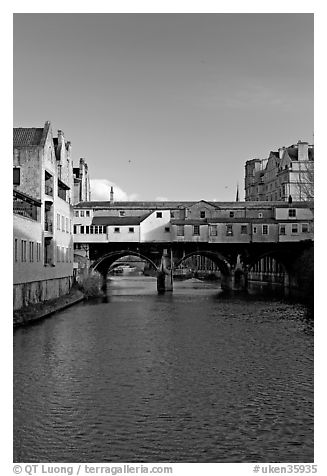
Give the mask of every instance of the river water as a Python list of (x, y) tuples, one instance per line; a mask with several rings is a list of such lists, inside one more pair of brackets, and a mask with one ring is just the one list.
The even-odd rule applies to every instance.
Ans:
[(112, 278), (108, 287), (107, 303), (102, 300), (81, 303), (36, 324), (16, 330), (14, 334), (14, 462), (250, 462), (313, 462), (313, 331), (302, 306), (279, 301), (254, 298), (223, 298), (218, 292), (217, 284), (192, 280), (174, 283), (174, 292), (157, 296), (155, 278)]

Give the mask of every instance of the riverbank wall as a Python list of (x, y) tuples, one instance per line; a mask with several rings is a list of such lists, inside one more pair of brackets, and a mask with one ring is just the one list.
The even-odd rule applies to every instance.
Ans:
[(52, 315), (57, 312), (80, 302), (85, 299), (82, 291), (76, 287), (72, 287), (69, 293), (65, 294), (53, 299), (29, 305), (13, 312), (13, 324), (14, 328), (26, 325), (45, 318)]

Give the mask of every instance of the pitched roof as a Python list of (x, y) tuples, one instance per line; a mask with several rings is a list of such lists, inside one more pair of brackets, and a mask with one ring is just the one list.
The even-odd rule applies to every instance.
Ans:
[(93, 217), (92, 224), (93, 225), (102, 225), (113, 226), (118, 225), (123, 226), (134, 225), (138, 225), (146, 218), (151, 214), (151, 212), (140, 216), (128, 216), (124, 217), (114, 216), (101, 216)]
[(14, 147), (35, 146), (40, 145), (44, 129), (42, 128), (13, 128), (13, 143)]
[[(196, 201), (172, 201), (168, 202), (156, 201), (151, 202), (149, 201), (142, 202), (128, 201), (111, 203), (110, 201), (83, 201), (74, 205), (74, 209), (96, 209), (105, 210), (134, 209), (138, 209), (147, 211), (159, 209), (176, 210), (180, 208), (189, 207), (200, 202)], [(220, 209), (242, 209), (246, 208), (251, 209), (269, 209), (278, 207), (289, 207), (288, 202), (276, 201), (256, 201), (222, 202), (216, 201), (214, 202), (206, 202)], [(292, 207), (296, 206), (300, 208), (304, 208), (308, 205), (304, 202), (293, 202)]]
[(158, 209), (156, 208), (164, 209), (177, 208), (181, 206), (188, 206), (192, 205), (197, 202), (191, 201), (185, 201), (181, 202), (177, 201), (171, 201), (167, 202), (161, 201), (116, 201), (112, 203), (109, 201), (90, 201), (86, 202), (80, 202), (74, 206), (77, 208), (90, 208), (113, 209), (129, 208), (144, 209)]

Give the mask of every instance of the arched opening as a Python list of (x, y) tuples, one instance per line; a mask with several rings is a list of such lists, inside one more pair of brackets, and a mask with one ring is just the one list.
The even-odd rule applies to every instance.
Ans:
[(265, 288), (266, 290), (283, 291), (288, 292), (289, 284), (289, 272), (285, 264), (277, 254), (268, 252), (257, 257), (250, 262), (248, 266), (248, 273), (247, 277), (248, 281), (248, 285), (254, 289), (258, 285), (261, 291)]
[[(108, 253), (104, 255), (91, 264), (90, 269), (90, 274), (95, 272), (101, 274), (103, 284), (102, 289), (105, 294), (109, 291), (115, 294), (120, 294), (124, 293), (124, 288), (129, 290), (133, 295), (137, 287), (137, 294), (139, 294), (141, 288), (153, 288), (153, 292), (156, 287), (157, 280), (156, 276), (158, 271), (157, 265), (148, 257), (136, 251), (126, 250), (121, 250)], [(128, 272), (133, 267), (129, 265), (131, 258), (138, 258), (138, 260), (147, 264), (147, 268), (151, 268), (153, 272), (146, 274), (145, 272), (135, 273)], [(118, 269), (120, 269), (127, 272), (118, 273), (113, 272)]]
[[(225, 290), (230, 289), (230, 285), (231, 271), (230, 266), (226, 258), (221, 254), (217, 252), (207, 251), (196, 251), (186, 254), (174, 264), (174, 277), (178, 277), (178, 273), (187, 278), (196, 278), (206, 280), (216, 280), (221, 283), (221, 288)], [(190, 263), (194, 266), (190, 267)]]
[[(208, 261), (214, 265), (210, 268), (206, 270), (218, 271), (223, 275), (230, 275), (230, 266), (226, 258), (222, 255), (220, 253), (208, 251), (195, 251), (185, 255), (175, 263), (175, 269), (180, 269), (189, 263), (193, 260), (193, 264), (195, 268), (201, 269), (205, 270), (208, 265)], [(197, 258), (201, 258), (198, 261)]]
[(138, 256), (128, 255), (127, 256), (119, 257), (116, 261), (112, 263), (108, 270), (108, 276), (122, 276), (127, 275), (134, 276), (141, 275), (145, 273), (148, 267), (153, 268), (151, 264), (147, 261)]
[(104, 276), (107, 276), (109, 270), (114, 266), (117, 261), (119, 266), (118, 260), (125, 257), (130, 256), (137, 257), (146, 262), (156, 271), (158, 270), (157, 266), (151, 259), (144, 255), (138, 252), (129, 250), (119, 250), (121, 251), (116, 251), (108, 253), (104, 255), (91, 264), (90, 271), (97, 271)]

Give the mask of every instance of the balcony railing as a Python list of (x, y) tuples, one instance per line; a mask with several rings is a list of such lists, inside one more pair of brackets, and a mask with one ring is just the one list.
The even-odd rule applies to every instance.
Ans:
[(21, 192), (14, 190), (13, 199), (13, 213), (37, 221), (38, 219), (38, 209), (41, 205), (40, 201), (32, 198)]

